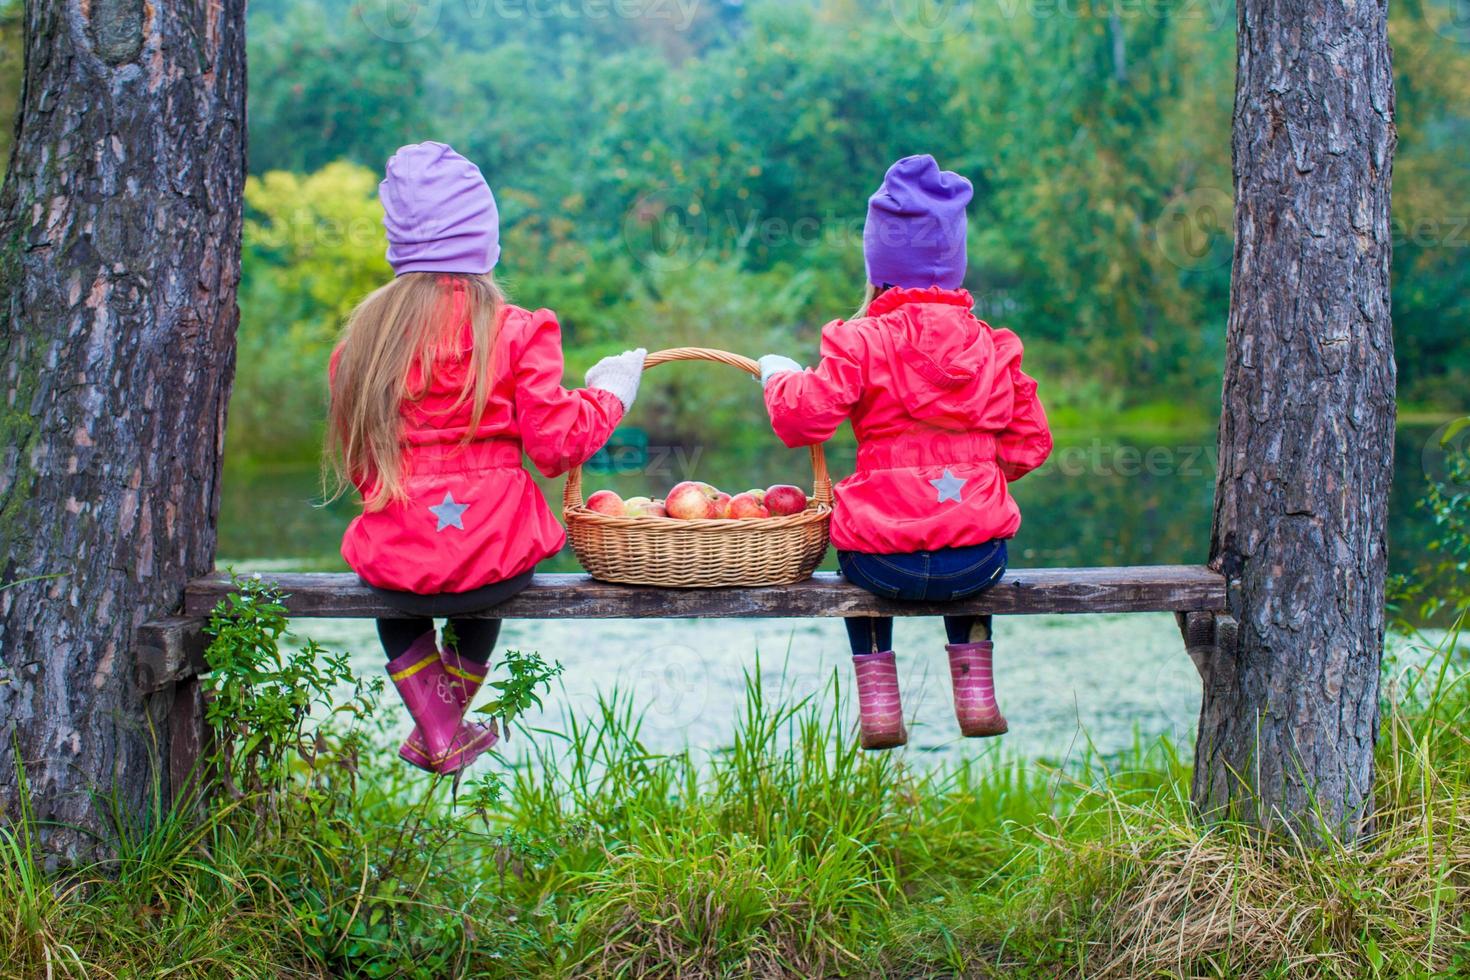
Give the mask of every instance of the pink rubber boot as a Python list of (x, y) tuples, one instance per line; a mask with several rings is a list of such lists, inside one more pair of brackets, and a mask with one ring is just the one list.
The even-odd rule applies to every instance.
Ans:
[[(493, 722), (461, 722), (448, 755), (436, 763), (420, 727), (416, 726), (399, 750), (400, 757), (419, 768), (436, 773), (453, 773), (467, 766), (483, 752), (493, 747), (498, 741), (498, 731)], [(462, 658), (454, 650), (444, 650), (440, 655), (457, 708), (459, 718), (463, 719), (470, 703), (484, 681), (485, 667)]]
[(947, 645), (952, 681), (956, 715), (962, 735), (969, 737), (983, 737), (1000, 735), (1008, 731), (1008, 725), (997, 705), (992, 668), (993, 642), (986, 641)]
[(499, 740), (494, 724), (464, 722), (463, 717), (471, 698), (483, 681), (484, 675), (479, 666), (463, 661), (454, 653), (441, 656), (434, 633), (430, 631), (416, 641), (405, 653), (388, 664), (388, 672), (416, 724), (415, 729), (400, 749), (400, 757), (420, 768), (437, 773), (453, 773), (465, 767)]
[(856, 670), (860, 717), (860, 741), (863, 748), (870, 750), (887, 749), (903, 745), (907, 742), (907, 733), (904, 726), (894, 651), (883, 651), (853, 656), (853, 662)]

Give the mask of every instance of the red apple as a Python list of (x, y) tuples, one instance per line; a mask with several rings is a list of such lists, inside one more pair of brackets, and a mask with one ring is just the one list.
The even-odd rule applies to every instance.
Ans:
[(708, 485), (689, 481), (685, 481), (672, 488), (665, 499), (665, 508), (668, 516), (682, 520), (712, 519), (716, 513), (715, 500), (716, 491)]
[(767, 490), (756, 488), (744, 492), (754, 497), (759, 501), (764, 504)]
[(759, 519), (771, 517), (771, 513), (755, 496), (749, 493), (741, 493), (736, 495), (731, 499), (729, 507), (729, 516), (733, 519)]
[(722, 491), (717, 491), (714, 501), (715, 513), (714, 515), (716, 519), (724, 519), (729, 517), (731, 495)]
[(609, 516), (626, 516), (625, 504), (621, 497), (614, 491), (605, 489), (595, 492), (588, 500), (586, 506), (592, 511)]
[(800, 488), (789, 485), (774, 485), (767, 489), (764, 496), (764, 503), (769, 509), (771, 514), (777, 516), (787, 516), (802, 512), (807, 507), (807, 496)]

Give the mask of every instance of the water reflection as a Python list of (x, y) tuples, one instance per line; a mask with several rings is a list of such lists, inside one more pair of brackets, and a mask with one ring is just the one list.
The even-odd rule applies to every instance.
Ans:
[[(1207, 559), (1215, 464), (1213, 430), (1147, 436), (1061, 437), (1049, 463), (1012, 487), (1024, 513), (1024, 525), (1012, 551), (1014, 564), (1030, 566), (1105, 565), (1202, 562)], [(336, 550), (356, 504), (344, 499), (320, 508), (321, 490), (314, 468), (227, 471), (221, 515), (219, 552), (223, 560), (276, 569), (337, 570), (344, 568)], [(712, 447), (649, 447), (646, 465), (613, 472), (587, 472), (586, 488), (610, 487), (625, 495), (660, 495), (680, 479), (699, 478), (733, 491), (784, 481), (810, 486), (811, 472), (806, 451), (786, 449), (773, 443), (738, 452)], [(1421, 451), (1434, 426), (1404, 426), (1399, 430), (1390, 519), (1391, 563), (1395, 571), (1409, 571), (1432, 537), (1433, 529), (1416, 506), (1426, 487)], [(850, 440), (830, 445), (827, 458), (835, 478), (851, 471), (853, 452)], [(562, 481), (538, 480), (555, 509), (560, 509)], [(569, 550), (543, 566), (547, 570), (577, 570)]]

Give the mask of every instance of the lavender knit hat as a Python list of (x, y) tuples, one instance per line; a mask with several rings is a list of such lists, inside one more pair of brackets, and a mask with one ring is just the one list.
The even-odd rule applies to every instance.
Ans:
[(962, 286), (967, 264), (965, 210), (974, 193), (970, 182), (958, 174), (940, 170), (934, 158), (928, 154), (905, 157), (889, 167), (882, 186), (870, 198), (864, 234), (864, 255), (869, 283), (915, 288), (937, 286), (954, 289)]
[(412, 272), (483, 274), (494, 268), (500, 256), (498, 214), (495, 198), (477, 166), (441, 142), (424, 142), (401, 147), (387, 163), (386, 176), (378, 187), (389, 244), (386, 256), (396, 275)]

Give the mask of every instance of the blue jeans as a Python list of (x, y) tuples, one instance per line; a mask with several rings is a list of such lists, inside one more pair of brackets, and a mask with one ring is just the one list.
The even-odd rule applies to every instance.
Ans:
[[(892, 555), (880, 555), (846, 551), (838, 551), (839, 566), (844, 576), (852, 583), (875, 595), (889, 600), (941, 602), (972, 597), (999, 582), (1007, 566), (1007, 548), (1005, 540), (994, 540), (981, 545)], [(892, 617), (849, 617), (844, 619), (854, 655), (890, 650), (892, 646)], [(963, 643), (990, 637), (991, 616), (944, 616), (949, 643)], [(974, 635), (976, 625), (983, 629), (983, 635)]]

